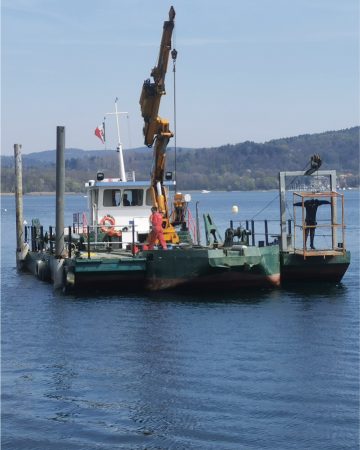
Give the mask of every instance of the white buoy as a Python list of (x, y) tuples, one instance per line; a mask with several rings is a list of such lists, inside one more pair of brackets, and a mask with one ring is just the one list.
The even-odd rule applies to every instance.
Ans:
[(232, 213), (237, 214), (239, 210), (238, 206), (237, 205), (233, 205), (232, 208)]
[(185, 194), (184, 197), (185, 202), (189, 203), (191, 200), (191, 195), (189, 194)]

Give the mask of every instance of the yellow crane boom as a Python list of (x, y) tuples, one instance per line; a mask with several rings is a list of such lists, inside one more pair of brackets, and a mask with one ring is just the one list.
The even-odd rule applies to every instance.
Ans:
[(144, 80), (140, 99), (141, 113), (144, 120), (144, 142), (147, 147), (153, 147), (153, 165), (151, 173), (151, 189), (153, 205), (158, 207), (164, 218), (164, 237), (167, 242), (178, 243), (179, 239), (174, 227), (170, 224), (166, 193), (163, 184), (165, 168), (166, 154), (166, 150), (170, 139), (173, 135), (169, 128), (169, 121), (158, 116), (158, 114), (162, 95), (166, 95), (165, 86), (165, 77), (167, 70), (169, 56), (171, 48), (171, 38), (174, 27), (175, 9), (171, 7), (169, 13), (169, 20), (164, 22), (157, 65), (151, 70), (152, 83), (150, 79)]
[(162, 131), (167, 134), (169, 138), (172, 137), (172, 133), (168, 130), (169, 121), (159, 118), (158, 114), (161, 98), (161, 96), (166, 94), (165, 89), (165, 77), (167, 70), (169, 55), (171, 48), (171, 39), (174, 26), (175, 10), (171, 6), (169, 13), (169, 20), (164, 22), (163, 31), (160, 47), (158, 61), (157, 65), (153, 68), (151, 72), (154, 82), (152, 82), (148, 79), (144, 81), (140, 99), (141, 111), (144, 122), (144, 127), (143, 131), (145, 139), (144, 142), (148, 147), (152, 147), (155, 139)]

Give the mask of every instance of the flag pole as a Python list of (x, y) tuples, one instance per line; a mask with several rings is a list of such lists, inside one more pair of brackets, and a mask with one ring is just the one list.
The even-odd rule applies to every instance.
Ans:
[(122, 145), (120, 136), (119, 115), (122, 114), (128, 114), (127, 112), (123, 112), (119, 111), (117, 105), (118, 99), (116, 96), (115, 103), (115, 113), (111, 113), (106, 113), (106, 115), (113, 115), (115, 114), (116, 118), (117, 129), (118, 139), (117, 151), (119, 155), (120, 179), (126, 182), (127, 180), (125, 170), (124, 162)]
[(106, 137), (106, 132), (105, 125), (106, 117), (104, 117), (103, 122), (103, 132), (104, 144), (105, 150), (107, 150)]

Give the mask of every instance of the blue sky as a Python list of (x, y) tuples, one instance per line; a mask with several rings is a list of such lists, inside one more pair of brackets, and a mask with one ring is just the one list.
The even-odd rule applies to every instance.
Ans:
[[(169, 7), (173, 4), (176, 11), (176, 22), (173, 43), (178, 52), (177, 69), (177, 147), (208, 147), (251, 140), (261, 142), (275, 138), (346, 128), (359, 124), (359, 8), (357, 0), (175, 0), (171, 2), (135, 0), (2, 0), (2, 154), (13, 154), (13, 143), (23, 144), (23, 154), (56, 148), (56, 125), (66, 125), (66, 146), (87, 149), (102, 149), (102, 144), (94, 135), (94, 129), (102, 120), (105, 113), (113, 110), (115, 97), (119, 97), (119, 108), (129, 112), (129, 119), (121, 118), (122, 139), (124, 147), (137, 147), (143, 144), (141, 115), (138, 102), (143, 81), (156, 63), (163, 22), (168, 16)], [(171, 64), (167, 76), (167, 95), (162, 100), (160, 115), (170, 120), (170, 128), (174, 130), (173, 103), (173, 76)], [(114, 118), (107, 120), (108, 148), (116, 146), (116, 131)]]

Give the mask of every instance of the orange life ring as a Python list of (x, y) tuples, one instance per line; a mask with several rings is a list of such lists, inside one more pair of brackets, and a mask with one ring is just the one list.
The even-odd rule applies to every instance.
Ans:
[(115, 221), (114, 217), (110, 215), (105, 215), (100, 221), (100, 230), (110, 236), (121, 236), (121, 231), (116, 231), (115, 228)]

